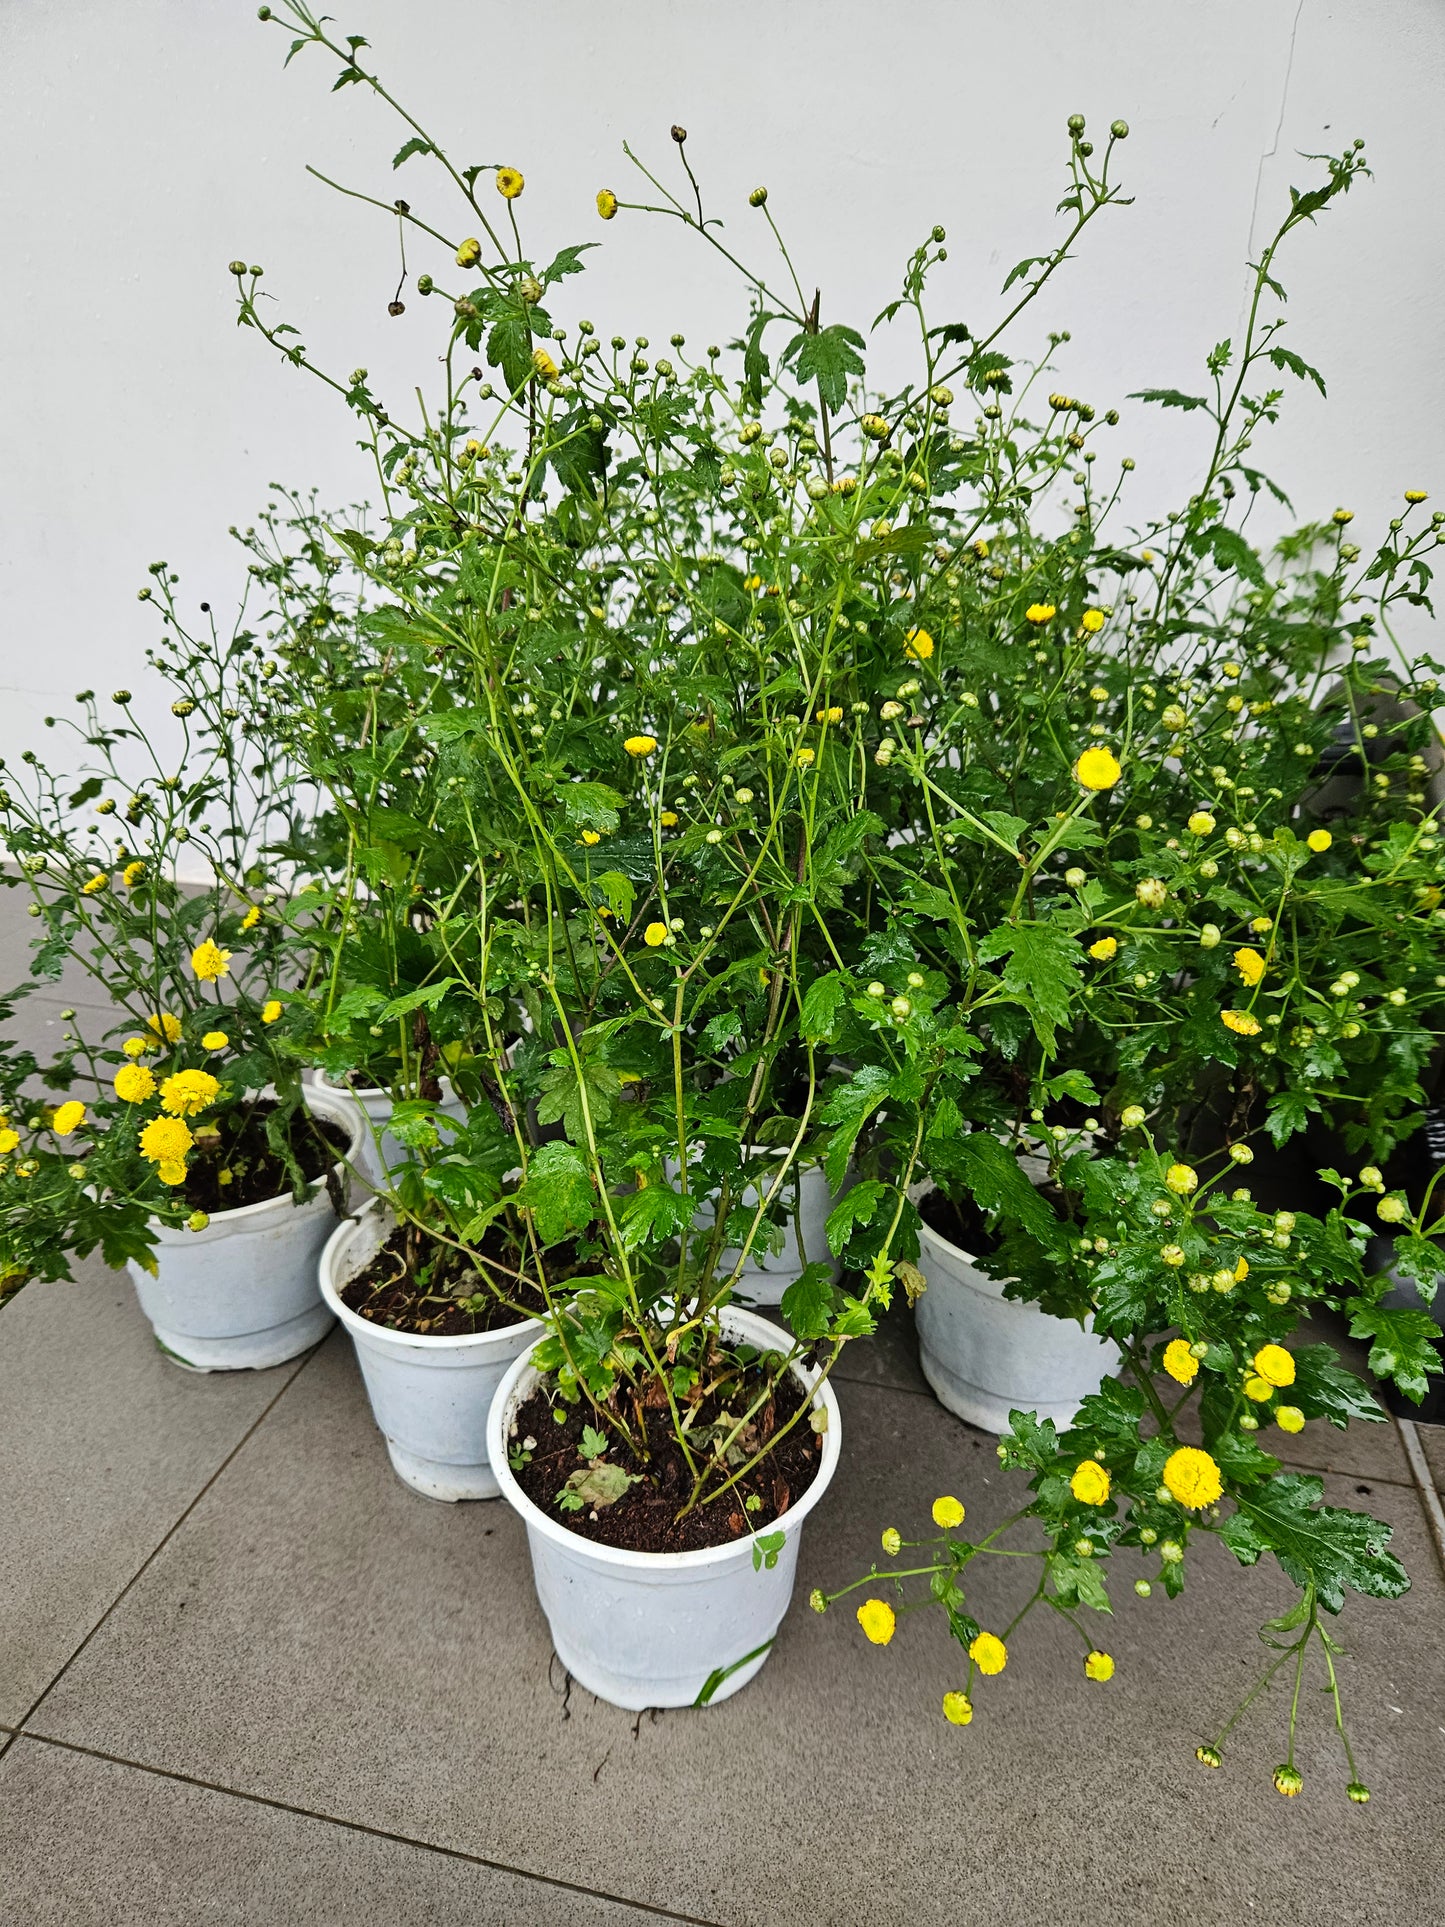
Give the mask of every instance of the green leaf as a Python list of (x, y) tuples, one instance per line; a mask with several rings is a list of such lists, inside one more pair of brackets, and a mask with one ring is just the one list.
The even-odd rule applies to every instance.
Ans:
[(1219, 524), (1212, 524), (1195, 532), (1189, 539), (1189, 546), (1198, 555), (1210, 554), (1221, 569), (1237, 572), (1243, 578), (1263, 588), (1266, 580), (1264, 569), (1255, 550), (1238, 531)]
[(1288, 370), (1299, 378), (1313, 381), (1322, 396), (1326, 396), (1326, 386), (1321, 373), (1296, 353), (1280, 345), (1269, 349), (1267, 358), (1276, 368)]
[(821, 1261), (807, 1265), (797, 1279), (785, 1290), (781, 1302), (782, 1315), (798, 1339), (806, 1341), (820, 1339), (828, 1333), (837, 1299), (836, 1289), (829, 1266)]
[(603, 894), (616, 919), (623, 923), (630, 922), (635, 898), (635, 886), (629, 878), (616, 870), (608, 870), (595, 879), (596, 886)]
[(1046, 1050), (1053, 1050), (1056, 1027), (1067, 1021), (1073, 997), (1083, 988), (1076, 939), (1054, 925), (1004, 925), (991, 932), (979, 946), (979, 960), (987, 962), (1006, 957), (1003, 979), (1004, 990), (1029, 1013), (1038, 1040)]
[(429, 142), (419, 137), (414, 137), (405, 142), (393, 159), (393, 169), (398, 168), (411, 157), (418, 155), (431, 155), (435, 150)]
[(600, 243), (569, 244), (561, 249), (550, 264), (542, 270), (539, 277), (545, 287), (549, 288), (565, 277), (583, 272), (585, 266), (580, 260), (581, 253), (597, 247)]
[(690, 1194), (685, 1195), (660, 1181), (653, 1181), (634, 1193), (627, 1201), (621, 1213), (624, 1242), (631, 1250), (645, 1244), (662, 1244), (680, 1235), (691, 1225), (697, 1206), (697, 1199)]
[(1442, 1330), (1427, 1311), (1376, 1306), (1355, 1307), (1351, 1312), (1350, 1331), (1354, 1337), (1371, 1337), (1374, 1341), (1368, 1359), (1369, 1369), (1382, 1379), (1390, 1379), (1417, 1405), (1428, 1391), (1428, 1375), (1442, 1370), (1438, 1346)]
[(539, 1236), (544, 1244), (554, 1244), (570, 1232), (583, 1230), (595, 1215), (595, 1195), (584, 1156), (576, 1146), (560, 1139), (541, 1145), (531, 1157), (527, 1178), (516, 1194), (518, 1204), (532, 1212)]
[(980, 1209), (1017, 1223), (1037, 1239), (1047, 1241), (1058, 1223), (1052, 1210), (1020, 1168), (1012, 1152), (990, 1132), (975, 1130), (950, 1144), (949, 1155), (952, 1171), (957, 1173)]
[(563, 811), (569, 825), (579, 829), (592, 829), (609, 834), (618, 827), (623, 800), (617, 792), (602, 782), (585, 781), (567, 785), (559, 792)]
[(822, 1113), (823, 1121), (833, 1127), (831, 1141), (822, 1163), (830, 1186), (835, 1192), (841, 1189), (855, 1142), (866, 1119), (886, 1098), (891, 1080), (888, 1072), (880, 1066), (864, 1064), (849, 1081), (834, 1091)]
[(892, 1187), (877, 1179), (866, 1179), (852, 1186), (833, 1208), (826, 1222), (825, 1234), (830, 1248), (836, 1255), (844, 1250), (856, 1225), (870, 1224), (879, 1205), (891, 1192)]
[(708, 1050), (717, 1052), (742, 1035), (743, 1029), (741, 1019), (734, 1010), (717, 1014), (705, 1025), (701, 1033), (701, 1041)]
[[(1246, 1519), (1253, 1532), (1247, 1544), (1271, 1550), (1288, 1577), (1301, 1586), (1314, 1585), (1321, 1604), (1332, 1612), (1340, 1611), (1346, 1586), (1370, 1597), (1396, 1598), (1408, 1590), (1409, 1579), (1400, 1561), (1386, 1550), (1393, 1528), (1367, 1515), (1319, 1504), (1324, 1487), (1319, 1479), (1283, 1472), (1258, 1491), (1240, 1495), (1238, 1517)], [(1230, 1519), (1221, 1534), (1233, 1549)]]
[(838, 1013), (847, 1003), (847, 990), (839, 973), (831, 970), (811, 983), (805, 996), (799, 1020), (801, 1034), (809, 1043), (815, 1043), (830, 1035)]
[(800, 384), (816, 380), (824, 403), (836, 413), (846, 402), (848, 377), (864, 375), (865, 365), (861, 350), (865, 345), (863, 337), (855, 330), (842, 324), (834, 324), (813, 334), (806, 333), (795, 338), (785, 352), (785, 359), (790, 359)]
[(1283, 1144), (1291, 1137), (1306, 1129), (1310, 1113), (1319, 1111), (1320, 1103), (1311, 1093), (1291, 1089), (1279, 1093), (1268, 1099), (1266, 1128), (1271, 1139), (1277, 1146)]
[(590, 1424), (586, 1424), (583, 1428), (578, 1450), (584, 1459), (589, 1460), (604, 1457), (608, 1449), (608, 1441), (605, 1434)]
[(1295, 1405), (1309, 1418), (1324, 1417), (1341, 1430), (1353, 1419), (1368, 1422), (1384, 1422), (1388, 1417), (1357, 1376), (1345, 1367), (1332, 1347), (1326, 1344), (1297, 1347), (1293, 1352), (1296, 1376), (1293, 1384), (1283, 1396)]
[(437, 982), (405, 994), (389, 1001), (379, 1015), (379, 1022), (389, 1022), (423, 1008), (435, 1010), (452, 988), (461, 981), (454, 977), (447, 977)]
[(1142, 400), (1165, 407), (1175, 407), (1187, 412), (1197, 409), (1207, 409), (1210, 405), (1207, 398), (1187, 395), (1177, 390), (1151, 388), (1141, 391), (1134, 391), (1128, 398)]
[(1042, 1470), (1053, 1465), (1058, 1455), (1058, 1432), (1053, 1420), (1039, 1420), (1035, 1413), (1012, 1409), (1009, 1414), (1009, 1429), (1000, 1439), (1004, 1464)]

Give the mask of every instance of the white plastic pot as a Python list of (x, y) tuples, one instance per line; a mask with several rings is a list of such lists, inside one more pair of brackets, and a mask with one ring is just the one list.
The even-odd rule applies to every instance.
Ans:
[[(500, 1491), (525, 1522), (538, 1594), (558, 1658), (583, 1688), (626, 1710), (692, 1706), (715, 1673), (732, 1668), (710, 1696), (709, 1705), (734, 1694), (760, 1671), (791, 1600), (802, 1524), (830, 1484), (840, 1456), (841, 1416), (831, 1385), (820, 1385), (815, 1398), (828, 1415), (819, 1466), (811, 1485), (778, 1521), (725, 1546), (671, 1554), (642, 1553), (597, 1543), (576, 1534), (525, 1496), (506, 1459), (516, 1414), (539, 1382), (529, 1349), (508, 1371), (492, 1400), (486, 1437)], [(721, 1313), (723, 1335), (784, 1353), (792, 1347), (786, 1332), (757, 1316), (728, 1305)], [(754, 1563), (754, 1542), (782, 1533), (774, 1564)], [(795, 1365), (800, 1383), (812, 1386), (817, 1374)]]
[[(199, 1371), (265, 1369), (296, 1357), (322, 1338), (334, 1320), (317, 1286), (317, 1261), (336, 1220), (324, 1179), (317, 1179), (306, 1202), (297, 1206), (290, 1193), (215, 1215), (200, 1233), (156, 1224), (155, 1277), (130, 1260), (128, 1267), (141, 1306), (161, 1346), (179, 1363)], [(316, 1116), (349, 1131), (348, 1159), (354, 1164), (367, 1132), (358, 1105), (340, 1093), (312, 1087), (304, 1091), (307, 1108)], [(347, 1186), (346, 1168), (340, 1165), (343, 1188)]]
[[(765, 1245), (763, 1225), (733, 1286), (733, 1297), (741, 1306), (778, 1307), (787, 1288), (798, 1278), (806, 1262), (827, 1262), (836, 1280), (840, 1268), (827, 1243), (825, 1226), (838, 1198), (831, 1192), (820, 1164), (799, 1164), (795, 1161), (790, 1167), (777, 1200), (787, 1213), (782, 1225), (784, 1243), (776, 1255)], [(740, 1207), (752, 1212), (773, 1187), (773, 1173), (768, 1173), (759, 1185), (747, 1185), (741, 1196)], [(738, 1261), (737, 1247), (721, 1253), (714, 1274), (719, 1281), (728, 1276)], [(714, 1220), (712, 1199), (699, 1203), (694, 1229), (705, 1230)], [(678, 1168), (675, 1159), (666, 1162), (667, 1174), (675, 1181)]]
[(499, 1490), (488, 1456), (486, 1429), (491, 1399), (507, 1368), (541, 1336), (541, 1321), (530, 1319), (493, 1331), (456, 1337), (400, 1332), (360, 1316), (344, 1303), (339, 1293), (371, 1260), (390, 1235), (396, 1222), (382, 1200), (372, 1197), (356, 1216), (335, 1227), (319, 1262), (321, 1289), (327, 1307), (343, 1324), (353, 1340), (377, 1426), (384, 1435), (393, 1467), (406, 1484), (430, 1499), (453, 1501), (496, 1498)]
[(987, 1276), (968, 1254), (923, 1223), (920, 1228), (920, 1265), (928, 1284), (914, 1308), (923, 1372), (942, 1405), (970, 1424), (999, 1434), (1009, 1429), (1011, 1410), (1031, 1411), (1063, 1428), (1071, 1423), (1083, 1398), (1113, 1372), (1121, 1355), (1113, 1343), (1072, 1321), (1051, 1316), (1030, 1303), (1004, 1299), (1003, 1282)]
[[(385, 1188), (388, 1171), (406, 1160), (410, 1154), (387, 1128), (396, 1102), (389, 1091), (380, 1087), (353, 1088), (338, 1084), (318, 1068), (312, 1088), (349, 1098), (362, 1110), (367, 1122), (359, 1155), (354, 1160), (359, 1175), (374, 1188)], [(466, 1122), (467, 1108), (447, 1078), (439, 1079), (443, 1095), (437, 1109), (460, 1124)]]

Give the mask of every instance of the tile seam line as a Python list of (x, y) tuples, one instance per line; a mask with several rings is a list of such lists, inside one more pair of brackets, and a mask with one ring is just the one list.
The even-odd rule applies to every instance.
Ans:
[(686, 1927), (727, 1927), (725, 1923), (710, 1918), (677, 1912), (643, 1901), (587, 1886), (496, 1859), (286, 1801), (37, 1732), (21, 1731), (11, 1737), (111, 1764), (248, 1803), (502, 1873), (562, 1891), (599, 1900)]
[(26, 1733), (29, 1722), (70, 1669), (206, 1495), (269, 1417), (280, 1401), (304, 1373), (324, 1343), (324, 1338), (307, 1354), (176, 1518), (54, 1674), (15, 1726), (15, 1736)]

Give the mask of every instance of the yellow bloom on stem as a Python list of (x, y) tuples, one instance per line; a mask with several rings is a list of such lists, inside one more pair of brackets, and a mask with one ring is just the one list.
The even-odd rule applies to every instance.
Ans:
[(497, 192), (510, 201), (516, 199), (523, 191), (525, 184), (524, 175), (514, 167), (504, 166), (497, 169), (496, 180)]
[(20, 1141), (19, 1134), (9, 1127), (0, 1130), (0, 1155), (7, 1155), (19, 1147)]
[(934, 1501), (931, 1511), (934, 1523), (944, 1530), (955, 1528), (962, 1523), (965, 1517), (965, 1508), (954, 1496), (941, 1496)]
[(1221, 1020), (1227, 1028), (1239, 1035), (1249, 1037), (1259, 1034), (1261, 1027), (1260, 1023), (1251, 1013), (1231, 1010), (1221, 1012)]
[(1302, 1430), (1306, 1421), (1301, 1409), (1292, 1405), (1282, 1405), (1277, 1407), (1274, 1415), (1277, 1426), (1286, 1433), (1295, 1434)]
[(599, 217), (605, 221), (609, 221), (614, 218), (618, 209), (618, 198), (612, 190), (604, 188), (598, 191), (596, 198), (596, 206)]
[(109, 876), (105, 873), (95, 873), (82, 887), (82, 894), (89, 895), (95, 894), (109, 886)]
[(1191, 834), (1202, 837), (1211, 834), (1216, 826), (1216, 820), (1213, 815), (1206, 811), (1195, 811), (1188, 818), (1187, 827)]
[(841, 723), (844, 713), (841, 706), (831, 706), (817, 710), (815, 720), (821, 724), (836, 724)]
[(127, 865), (122, 873), (122, 880), (127, 890), (133, 890), (145, 874), (146, 866), (143, 861), (137, 860)]
[(896, 1623), (895, 1611), (887, 1602), (876, 1599), (867, 1599), (857, 1610), (857, 1620), (869, 1641), (876, 1645), (887, 1645), (893, 1636)]
[(182, 1036), (182, 1026), (179, 1019), (168, 1013), (154, 1013), (147, 1020), (147, 1026), (157, 1038), (169, 1043), (176, 1043)]
[(1243, 947), (1234, 953), (1232, 961), (1238, 970), (1245, 985), (1252, 988), (1259, 983), (1266, 970), (1266, 961), (1260, 953), (1251, 947)]
[(593, 847), (600, 843), (601, 838), (599, 833), (594, 830), (587, 829), (582, 831), (581, 840), (586, 847)]
[(186, 1167), (183, 1161), (168, 1160), (160, 1163), (157, 1167), (156, 1174), (160, 1181), (168, 1185), (177, 1186), (185, 1181)]
[(1265, 1403), (1272, 1397), (1274, 1389), (1268, 1381), (1259, 1375), (1252, 1375), (1246, 1379), (1243, 1389), (1246, 1397), (1254, 1403)]
[(148, 1123), (140, 1134), (139, 1147), (143, 1156), (157, 1165), (182, 1161), (193, 1147), (194, 1139), (189, 1127), (180, 1117), (160, 1116)]
[(115, 1095), (124, 1102), (133, 1103), (144, 1102), (154, 1094), (156, 1087), (155, 1078), (149, 1069), (139, 1064), (131, 1063), (118, 1068), (114, 1080)]
[(1165, 1175), (1165, 1186), (1177, 1195), (1182, 1197), (1190, 1194), (1197, 1188), (1198, 1178), (1196, 1171), (1185, 1163), (1175, 1163), (1170, 1165)]
[(1333, 839), (1329, 830), (1317, 829), (1310, 833), (1306, 839), (1307, 844), (1311, 851), (1317, 854), (1321, 854), (1329, 850), (1332, 845)]
[(1071, 1477), (1070, 1488), (1075, 1499), (1081, 1503), (1093, 1506), (1104, 1504), (1109, 1497), (1111, 1481), (1108, 1472), (1095, 1460), (1091, 1458), (1080, 1462)]
[(1025, 612), (1025, 617), (1028, 622), (1037, 625), (1042, 625), (1053, 619), (1057, 612), (1055, 605), (1047, 603), (1034, 603)]
[(259, 922), (262, 913), (260, 906), (252, 904), (247, 910), (241, 920), (241, 931), (249, 931)]
[(193, 950), (191, 956), (191, 968), (200, 981), (215, 981), (228, 973), (231, 953), (218, 947), (211, 939), (206, 939)]
[(1254, 1355), (1253, 1362), (1255, 1371), (1273, 1386), (1279, 1388), (1287, 1387), (1295, 1383), (1296, 1373), (1295, 1362), (1291, 1353), (1285, 1347), (1269, 1342)]
[(267, 1025), (273, 1024), (281, 1017), (283, 1007), (280, 1001), (275, 999), (270, 999), (264, 1004), (260, 1014), (262, 1022)]
[(649, 947), (659, 947), (665, 944), (669, 933), (668, 925), (661, 921), (653, 921), (644, 929), (644, 942)]
[(635, 758), (644, 758), (652, 754), (657, 749), (657, 740), (649, 734), (637, 734), (626, 739), (623, 746), (626, 752)]
[(1106, 619), (1103, 609), (1089, 608), (1083, 612), (1081, 619), (1081, 626), (1086, 633), (1095, 634), (1103, 629)]
[(156, 1046), (151, 1041), (138, 1036), (127, 1039), (121, 1047), (126, 1056), (135, 1059), (145, 1054)]
[(915, 627), (909, 631), (904, 643), (904, 654), (911, 659), (925, 661), (933, 656), (935, 648), (934, 640), (926, 629)]
[(968, 1654), (983, 1675), (994, 1676), (1002, 1672), (1007, 1664), (1007, 1649), (1002, 1639), (987, 1631), (981, 1631), (967, 1647)]
[(557, 380), (559, 371), (556, 363), (548, 351), (539, 346), (532, 352), (532, 361), (535, 373), (544, 380)]
[(679, 820), (677, 813), (670, 810), (664, 810), (660, 815), (660, 822), (663, 827), (668, 828), (675, 827)]
[(1162, 1475), (1163, 1483), (1179, 1503), (1191, 1510), (1198, 1510), (1214, 1503), (1222, 1495), (1222, 1483), (1219, 1467), (1211, 1456), (1200, 1448), (1179, 1447), (1165, 1463)]
[(1088, 1679), (1102, 1683), (1112, 1678), (1115, 1670), (1114, 1658), (1106, 1652), (1095, 1649), (1088, 1654), (1085, 1661), (1085, 1672)]
[(1088, 955), (1097, 961), (1104, 962), (1111, 961), (1116, 954), (1118, 949), (1117, 940), (1111, 936), (1104, 936), (1089, 947)]
[(164, 1110), (179, 1117), (197, 1114), (213, 1103), (220, 1089), (219, 1081), (205, 1070), (187, 1069), (175, 1073), (160, 1084), (160, 1100)]
[(468, 269), (476, 265), (482, 253), (480, 241), (475, 237), (468, 237), (461, 244), (456, 253), (456, 264), (463, 269)]
[(796, 751), (794, 760), (797, 766), (805, 769), (811, 766), (815, 760), (815, 752), (811, 747), (803, 746)]
[(1199, 1370), (1199, 1361), (1193, 1356), (1188, 1342), (1182, 1338), (1176, 1338), (1166, 1346), (1163, 1361), (1165, 1371), (1178, 1383), (1186, 1386), (1192, 1383)]
[(958, 1726), (965, 1726), (972, 1722), (973, 1714), (972, 1703), (966, 1695), (952, 1690), (943, 1696), (942, 1707), (944, 1717), (951, 1723)]
[(71, 1100), (58, 1107), (53, 1116), (52, 1127), (56, 1135), (62, 1137), (70, 1135), (85, 1121), (86, 1107), (81, 1101)]
[(1117, 783), (1122, 772), (1121, 765), (1111, 751), (1101, 747), (1092, 747), (1084, 751), (1078, 758), (1074, 767), (1075, 778), (1084, 789), (1102, 792)]
[(226, 1049), (229, 1043), (229, 1037), (224, 1031), (213, 1030), (204, 1034), (201, 1040), (202, 1047), (209, 1051), (216, 1051)]

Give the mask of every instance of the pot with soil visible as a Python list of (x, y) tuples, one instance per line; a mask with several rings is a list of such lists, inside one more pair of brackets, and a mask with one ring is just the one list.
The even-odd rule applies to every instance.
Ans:
[[(312, 1188), (299, 1206), (288, 1189), (275, 1195), (276, 1167), (258, 1154), (238, 1206), (217, 1209), (213, 1196), (199, 1196), (193, 1187), (213, 1184), (215, 1174), (199, 1159), (187, 1187), (187, 1197), (212, 1215), (202, 1231), (154, 1223), (156, 1276), (130, 1261), (128, 1267), (140, 1304), (163, 1350), (178, 1363), (198, 1371), (265, 1369), (296, 1357), (321, 1339), (334, 1321), (317, 1284), (317, 1261), (337, 1215), (332, 1189), (344, 1208), (348, 1184), (347, 1165), (355, 1162), (366, 1134), (365, 1120), (349, 1097), (312, 1087), (303, 1094), (314, 1129), (298, 1131), (292, 1145)], [(252, 1130), (260, 1131), (263, 1104), (275, 1094), (267, 1089), (252, 1114)], [(257, 1199), (246, 1197), (246, 1188), (263, 1192)], [(225, 1199), (229, 1186), (215, 1193)]]
[(974, 1261), (994, 1244), (978, 1211), (963, 1211), (932, 1190), (920, 1199), (920, 1264), (928, 1284), (914, 1308), (923, 1372), (942, 1405), (970, 1424), (999, 1434), (1009, 1429), (1011, 1410), (1031, 1411), (1063, 1428), (1071, 1424), (1080, 1404), (1119, 1363), (1119, 1348), (1074, 1321), (1053, 1317), (1029, 1302), (1004, 1299), (1004, 1281), (989, 1277)]
[[(579, 1508), (566, 1525), (554, 1502), (556, 1490), (585, 1476), (573, 1434), (585, 1421), (585, 1408), (573, 1409), (562, 1427), (551, 1418), (552, 1400), (528, 1350), (510, 1368), (494, 1395), (488, 1423), (488, 1446), (499, 1487), (526, 1525), (537, 1591), (559, 1659), (578, 1682), (599, 1697), (626, 1710), (686, 1706), (716, 1702), (740, 1690), (763, 1665), (791, 1599), (803, 1522), (828, 1488), (839, 1459), (841, 1419), (833, 1388), (800, 1362), (791, 1367), (790, 1401), (813, 1408), (786, 1441), (760, 1468), (767, 1495), (733, 1492), (676, 1523), (674, 1500), (637, 1484), (604, 1510)], [(793, 1348), (785, 1331), (755, 1315), (728, 1305), (718, 1314), (722, 1339), (786, 1356)], [(658, 1551), (610, 1541), (629, 1538), (686, 1544), (687, 1549)]]
[[(492, 1397), (506, 1370), (542, 1331), (538, 1319), (520, 1319), (489, 1292), (480, 1277), (462, 1277), (463, 1295), (418, 1284), (407, 1272), (403, 1233), (383, 1201), (372, 1197), (358, 1214), (335, 1228), (320, 1259), (321, 1290), (326, 1304), (352, 1337), (377, 1426), (384, 1435), (393, 1467), (403, 1482), (428, 1498), (447, 1501), (494, 1498), (500, 1490), (488, 1457), (486, 1427)], [(464, 1293), (466, 1283), (481, 1287), (480, 1297)]]
[[(359, 1175), (374, 1188), (384, 1188), (388, 1171), (408, 1159), (408, 1151), (387, 1128), (397, 1101), (385, 1087), (333, 1081), (322, 1069), (317, 1069), (313, 1088), (348, 1097), (358, 1105), (367, 1120), (367, 1128), (356, 1164)], [(467, 1108), (448, 1078), (442, 1077), (440, 1081), (441, 1097), (436, 1110), (461, 1125), (466, 1123)]]

